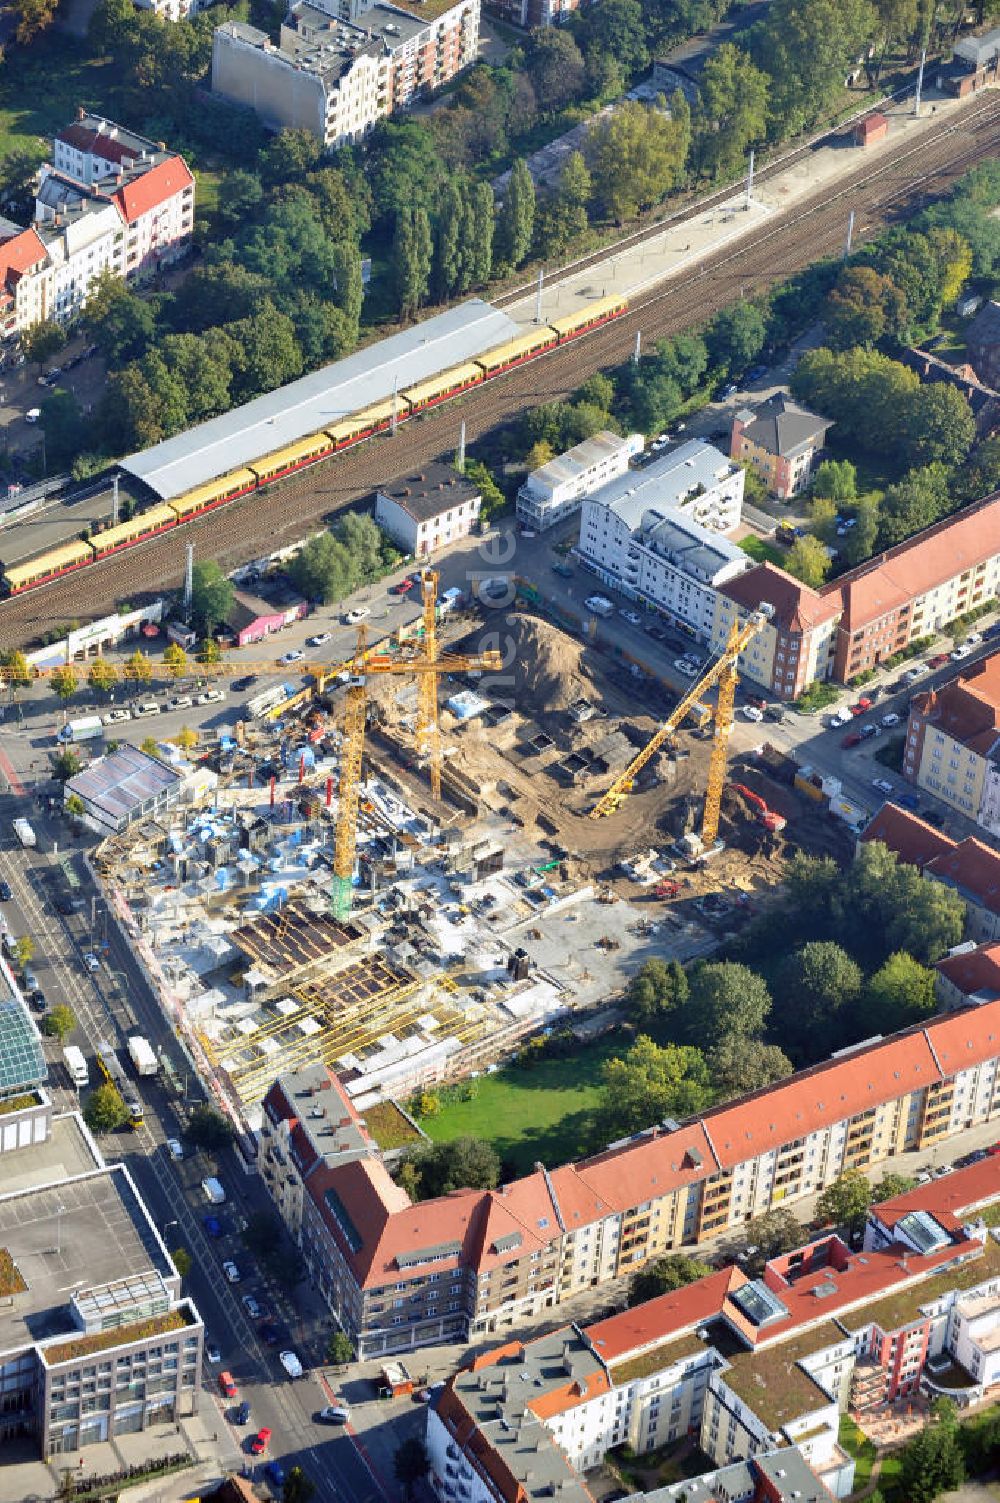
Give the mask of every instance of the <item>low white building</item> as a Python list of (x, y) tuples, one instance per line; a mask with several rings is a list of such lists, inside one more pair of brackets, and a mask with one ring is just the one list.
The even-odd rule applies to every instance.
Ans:
[(531, 472), (519, 490), (517, 498), (517, 517), (524, 527), (544, 531), (578, 511), (583, 498), (628, 472), (631, 459), (643, 451), (643, 439), (640, 433), (622, 437), (604, 429)]
[(647, 506), (644, 486), (606, 503), (598, 496), (583, 500), (579, 552), (605, 583), (646, 604), (706, 641), (714, 625), (718, 588), (750, 567), (750, 559), (737, 545), (702, 526), (676, 508)]
[(480, 490), (450, 465), (434, 461), (420, 472), (401, 477), (376, 494), (375, 521), (404, 551), (416, 557), (424, 557), (469, 535), (478, 522), (482, 501)]

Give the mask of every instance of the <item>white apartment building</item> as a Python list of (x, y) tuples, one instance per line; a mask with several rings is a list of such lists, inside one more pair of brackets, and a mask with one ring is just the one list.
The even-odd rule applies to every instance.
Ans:
[(592, 494), (611, 481), (628, 472), (630, 460), (643, 451), (643, 436), (635, 433), (624, 438), (605, 429), (531, 472), (518, 492), (516, 506), (518, 521), (526, 528), (543, 531), (577, 512), (584, 496)]
[(424, 557), (469, 535), (477, 524), (482, 502), (481, 491), (449, 465), (435, 461), (419, 473), (402, 477), (376, 493), (375, 520), (404, 551), (414, 557)]
[(705, 641), (712, 633), (719, 587), (752, 566), (747, 555), (736, 545), (694, 521), (678, 509), (653, 503), (644, 486), (627, 489), (609, 502), (604, 496), (634, 478), (631, 474), (583, 501), (578, 551), (604, 582), (634, 599), (642, 601)]
[(52, 289), (51, 316), (62, 323), (85, 306), (93, 281), (107, 270), (117, 276), (124, 276), (125, 234), (117, 205), (88, 200), (66, 208), (41, 222), (39, 233), (43, 239), (52, 269)]
[(42, 240), (34, 229), (22, 229), (10, 221), (0, 218), (0, 338), (10, 338), (22, 330), (50, 316), (53, 293), (53, 268)]
[(378, 122), (420, 95), (440, 88), (478, 56), (480, 0), (459, 0), (432, 18), (380, 0), (364, 6), (353, 0), (332, 0), (328, 3), (301, 3), (293, 6), (283, 24), (278, 47), (258, 28), (233, 21), (216, 29), (213, 39), (212, 86), (214, 92), (254, 110), (268, 127), (307, 129), (329, 147), (358, 141)]

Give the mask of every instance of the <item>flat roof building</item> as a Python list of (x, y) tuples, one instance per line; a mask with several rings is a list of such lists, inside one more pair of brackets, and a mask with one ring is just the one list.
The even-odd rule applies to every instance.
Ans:
[(643, 451), (643, 436), (635, 433), (624, 438), (609, 431), (601, 431), (532, 471), (519, 490), (517, 498), (517, 517), (524, 527), (543, 531), (577, 512), (584, 496), (596, 492), (607, 483), (628, 472), (630, 460)]

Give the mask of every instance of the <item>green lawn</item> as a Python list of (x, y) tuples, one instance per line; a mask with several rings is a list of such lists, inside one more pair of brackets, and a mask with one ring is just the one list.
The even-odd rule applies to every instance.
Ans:
[(51, 33), (25, 49), (11, 47), (7, 58), (0, 66), (0, 156), (19, 146), (42, 139), (50, 152), (53, 133), (74, 121), (78, 106), (107, 113), (117, 82), (112, 65), (106, 61), (95, 62), (84, 56), (86, 48), (79, 40)]
[(738, 546), (757, 563), (770, 562), (778, 566), (783, 566), (787, 551), (774, 544), (769, 543), (754, 535), (749, 535), (738, 542)]
[(860, 1429), (849, 1415), (843, 1414), (840, 1419), (839, 1432), (839, 1442), (842, 1448), (854, 1457), (856, 1463), (854, 1493), (859, 1491), (869, 1482), (876, 1452), (874, 1444)]
[(612, 1036), (581, 1047), (573, 1057), (545, 1060), (526, 1068), (513, 1067), (477, 1080), (478, 1092), (473, 1100), (446, 1104), (437, 1116), (421, 1118), (420, 1125), (434, 1141), (448, 1141), (465, 1134), (491, 1142), (503, 1160), (519, 1173), (529, 1172), (538, 1159), (553, 1168), (573, 1158), (584, 1145), (584, 1134), (600, 1102), (600, 1080), (603, 1063), (626, 1048), (621, 1038)]

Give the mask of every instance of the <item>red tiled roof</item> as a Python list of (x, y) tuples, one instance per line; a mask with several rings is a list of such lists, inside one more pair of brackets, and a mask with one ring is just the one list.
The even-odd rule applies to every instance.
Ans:
[(710, 1142), (701, 1123), (695, 1121), (673, 1132), (660, 1132), (580, 1163), (576, 1167), (580, 1180), (603, 1201), (619, 1210), (627, 1209), (696, 1183), (715, 1171), (716, 1165)]
[(708, 1111), (702, 1119), (721, 1167), (726, 1169), (909, 1092), (919, 1090), (941, 1078), (923, 1031), (916, 1029), (813, 1067), (755, 1094)]
[(726, 1297), (748, 1281), (746, 1275), (736, 1266), (728, 1266), (699, 1280), (584, 1328), (582, 1332), (602, 1360), (610, 1366), (674, 1336), (690, 1330), (721, 1313)]
[(950, 884), (977, 906), (993, 913), (1000, 914), (1000, 853), (975, 837), (968, 837), (927, 863), (925, 871), (936, 879)]
[(530, 1400), (528, 1406), (537, 1417), (543, 1421), (570, 1410), (610, 1390), (611, 1386), (606, 1373), (598, 1366), (593, 1371), (586, 1373), (582, 1380), (576, 1379), (557, 1388), (553, 1388)]
[(1000, 553), (1000, 491), (934, 525), (825, 587), (823, 595), (840, 594), (843, 606), (842, 630), (853, 632), (909, 600), (920, 597), (936, 585)]
[(1000, 653), (994, 653), (940, 688), (917, 695), (912, 709), (940, 730), (982, 756), (988, 756), (996, 746), (1000, 732)]
[(804, 632), (836, 616), (840, 608), (840, 599), (822, 595), (770, 563), (761, 563), (720, 586), (720, 592), (748, 610), (754, 610), (762, 601), (774, 606), (773, 626), (779, 630), (790, 632)]
[(503, 1503), (524, 1503), (528, 1495), (499, 1452), (482, 1433), (449, 1381), (436, 1399), (436, 1412), (453, 1436), (457, 1444), (491, 1480)]
[(1000, 1004), (984, 1004), (939, 1017), (925, 1027), (925, 1032), (944, 1077), (948, 1078), (972, 1065), (984, 1062), (1000, 1054)]
[(946, 957), (936, 963), (936, 969), (967, 998), (980, 994), (986, 994), (990, 1000), (1000, 999), (1000, 943), (980, 945), (974, 949)]
[(46, 259), (46, 248), (34, 229), (28, 228), (0, 243), (0, 284), (16, 284), (20, 277)]
[(152, 168), (116, 190), (111, 196), (118, 204), (125, 221), (131, 224), (193, 183), (193, 178), (184, 161), (178, 156), (174, 156)]
[(101, 159), (120, 163), (135, 160), (141, 155), (141, 149), (105, 132), (100, 132), (82, 124), (74, 123), (58, 133), (55, 139), (85, 153), (98, 155)]
[(885, 844), (890, 851), (894, 852), (901, 863), (922, 868), (937, 857), (954, 851), (956, 842), (917, 816), (891, 803), (884, 803), (861, 836), (862, 843), (876, 842)]
[(1000, 1154), (989, 1156), (977, 1163), (932, 1180), (874, 1207), (872, 1213), (889, 1230), (904, 1216), (915, 1211), (925, 1211), (937, 1218), (948, 1217), (960, 1221), (965, 1213), (1000, 1197)]

